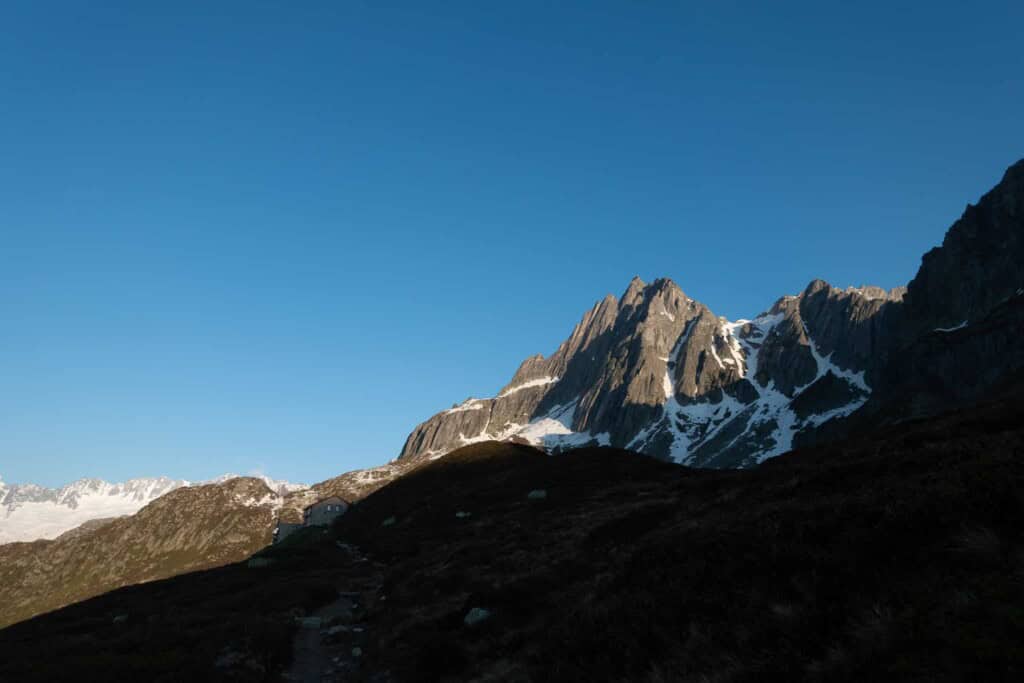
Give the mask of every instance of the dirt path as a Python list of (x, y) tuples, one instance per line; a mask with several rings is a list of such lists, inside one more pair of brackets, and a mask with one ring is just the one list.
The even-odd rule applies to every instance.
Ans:
[(336, 601), (322, 607), (313, 614), (303, 620), (293, 642), (294, 658), (292, 665), (284, 675), (284, 680), (305, 683), (319, 683), (335, 680), (336, 668), (333, 660), (335, 648), (324, 642), (329, 623), (335, 619), (350, 619), (356, 604), (350, 597), (343, 596)]
[[(293, 643), (293, 663), (282, 676), (282, 680), (298, 683), (331, 683), (347, 679), (360, 668), (362, 654), (367, 638), (365, 618), (365, 601), (372, 598), (379, 588), (382, 567), (368, 561), (356, 548), (339, 543), (339, 548), (348, 555), (347, 572), (339, 578), (342, 587), (336, 600), (320, 608), (300, 621)], [(357, 591), (347, 592), (344, 587), (362, 589)]]

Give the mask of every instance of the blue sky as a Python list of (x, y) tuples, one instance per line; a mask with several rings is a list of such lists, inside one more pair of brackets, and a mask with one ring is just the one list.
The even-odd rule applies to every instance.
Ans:
[(722, 316), (750, 317), (817, 276), (838, 284), (903, 285), (952, 221), (1024, 153), (1024, 52), (1020, 48), (1022, 3), (739, 3), (597, 2), (564, 3), (272, 2), (209, 3), (5, 2), (0, 9), (0, 377), (0, 477), (53, 485), (86, 475), (114, 479), (162, 474), (199, 479), (234, 470), (310, 482), (393, 458), (415, 423), (467, 396), (494, 394), (526, 355), (551, 352), (587, 308), (609, 291), (619, 295), (631, 277), (669, 276)]

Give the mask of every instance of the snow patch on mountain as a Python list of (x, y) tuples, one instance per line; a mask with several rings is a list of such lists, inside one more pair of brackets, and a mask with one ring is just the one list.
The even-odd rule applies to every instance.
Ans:
[(448, 414), (476, 410), (480, 410), (484, 408), (486, 404), (483, 400), (474, 398), (469, 398), (461, 404), (442, 412)]
[(283, 504), (283, 496), (272, 493), (270, 493), (260, 497), (250, 496), (242, 496), (236, 495), (235, 499), (238, 504), (244, 507), (269, 507), (274, 510), (280, 509)]
[(590, 444), (610, 445), (610, 437), (607, 433), (573, 432), (572, 423), (578, 401), (573, 401), (567, 404), (553, 407), (546, 415), (534, 419), (517, 431), (516, 435), (534, 445), (553, 451), (583, 446)]
[[(459, 433), (459, 447), (492, 440), (505, 441), (518, 439), (548, 450), (555, 451), (592, 444), (610, 445), (610, 437), (607, 433), (593, 434), (589, 432), (576, 432), (572, 430), (572, 421), (576, 406), (576, 401), (552, 408), (547, 414), (533, 419), (525, 424), (508, 422), (493, 431), (490, 423), (486, 424), (480, 433), (468, 436)], [(438, 451), (425, 454), (429, 459), (436, 460), (451, 451)]]
[[(791, 397), (779, 390), (771, 380), (764, 386), (756, 380), (761, 344), (786, 317), (781, 313), (763, 315), (753, 320), (724, 321), (718, 330), (728, 356), (722, 359), (713, 342), (707, 349), (720, 367), (733, 366), (740, 370), (742, 377), (757, 393), (756, 399), (746, 404), (725, 391), (717, 401), (705, 400), (681, 403), (675, 394), (674, 375), (680, 353), (686, 346), (696, 321), (690, 323), (677, 340), (667, 361), (662, 383), (665, 399), (662, 418), (642, 430), (628, 443), (626, 448), (642, 450), (656, 439), (669, 439), (668, 455), (674, 462), (693, 465), (699, 448), (718, 439), (715, 449), (722, 453), (745, 440), (754, 440), (755, 434), (770, 430), (770, 437), (752, 453), (752, 461), (759, 462), (791, 450), (795, 435), (803, 429), (819, 426), (830, 419), (848, 416), (865, 402), (871, 391), (862, 373), (841, 368), (832, 361), (832, 354), (822, 355), (808, 333), (809, 348), (817, 366), (815, 377), (805, 385), (796, 388)], [(830, 372), (853, 386), (858, 397), (845, 405), (801, 418), (792, 408), (793, 399)], [(719, 438), (730, 432), (732, 437)]]
[(946, 333), (953, 332), (964, 328), (968, 326), (968, 322), (969, 321), (965, 320), (960, 323), (952, 327), (944, 328), (935, 328), (935, 332)]
[(542, 377), (536, 379), (530, 380), (514, 387), (507, 389), (499, 394), (497, 398), (503, 398), (523, 390), (530, 388), (538, 387), (556, 383), (559, 381), (560, 377)]
[(818, 350), (816, 345), (807, 329), (805, 323), (804, 328), (809, 341), (809, 346), (818, 367), (818, 372), (814, 382), (823, 377), (829, 372), (844, 379), (857, 388), (866, 393), (870, 393), (870, 389), (865, 380), (865, 373), (846, 370), (840, 368), (832, 362), (832, 352), (827, 356), (823, 356)]

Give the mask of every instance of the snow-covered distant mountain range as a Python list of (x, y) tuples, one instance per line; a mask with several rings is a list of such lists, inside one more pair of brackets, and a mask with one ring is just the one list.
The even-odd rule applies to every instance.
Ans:
[[(59, 488), (47, 488), (33, 484), (6, 484), (0, 477), (0, 544), (13, 542), (55, 538), (89, 521), (131, 515), (158, 498), (178, 488), (197, 484), (220, 483), (236, 478), (241, 475), (226, 474), (209, 481), (195, 482), (164, 477), (133, 479), (118, 483), (110, 483), (99, 479), (87, 478), (76, 481)], [(258, 476), (270, 489), (280, 496), (307, 489), (306, 485), (271, 479), (264, 476)]]

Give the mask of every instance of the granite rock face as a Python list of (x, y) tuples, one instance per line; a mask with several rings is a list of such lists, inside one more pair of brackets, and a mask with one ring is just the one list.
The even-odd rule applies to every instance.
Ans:
[(885, 421), (925, 416), (973, 404), (1007, 382), (1024, 374), (1024, 348), (1020, 333), (1024, 326), (1024, 159), (1009, 168), (1000, 183), (980, 199), (977, 205), (969, 205), (960, 219), (950, 227), (941, 245), (925, 254), (916, 277), (909, 283), (902, 307), (892, 325), (896, 332), (890, 359), (879, 378), (879, 393), (865, 410)]
[(1024, 328), (1024, 292), (1017, 294), (965, 325), (931, 330), (893, 354), (893, 361), (886, 371), (878, 396), (865, 410), (879, 421), (888, 423), (929, 416), (971, 405), (997, 394), (1003, 389), (1024, 381), (1024, 345), (1021, 341), (1021, 332)]
[[(789, 449), (796, 434), (860, 407), (870, 392), (865, 373), (874, 372), (883, 320), (900, 295), (876, 290), (838, 290), (820, 281), (812, 282), (802, 295), (782, 298), (767, 312), (750, 321), (729, 322), (691, 298), (670, 280), (660, 279), (648, 284), (635, 277), (620, 298), (607, 296), (586, 313), (570, 335), (550, 357), (534, 356), (523, 362), (509, 383), (494, 398), (472, 399), (436, 415), (417, 427), (409, 437), (398, 463), (435, 458), (468, 443), (492, 439), (525, 441), (554, 451), (594, 443), (624, 447), (689, 464), (720, 467), (750, 465)], [(791, 403), (812, 387), (797, 413)]]
[(465, 444), (486, 440), (522, 440), (554, 451), (594, 443), (614, 445), (696, 466), (725, 467), (750, 466), (826, 434), (838, 437), (853, 412), (921, 416), (978, 399), (986, 390), (1024, 367), (1016, 331), (1021, 329), (1020, 307), (1014, 303), (1024, 292), (1024, 160), (1009, 168), (1000, 184), (967, 210), (948, 232), (942, 246), (925, 254), (920, 270), (908, 286), (887, 291), (876, 287), (836, 288), (821, 280), (812, 281), (798, 296), (785, 296), (753, 320), (727, 321), (687, 295), (671, 280), (660, 279), (648, 284), (635, 277), (620, 298), (609, 295), (588, 311), (553, 355), (529, 357), (495, 398), (469, 399), (426, 420), (410, 434), (397, 463), (408, 464), (439, 457)]
[(1001, 182), (974, 205), (968, 205), (963, 215), (947, 232), (942, 244), (924, 255), (918, 273), (908, 285), (905, 300), (905, 319), (900, 337), (905, 345), (938, 328), (950, 328), (979, 319), (1013, 296), (1024, 286), (1024, 159), (1007, 169)]

